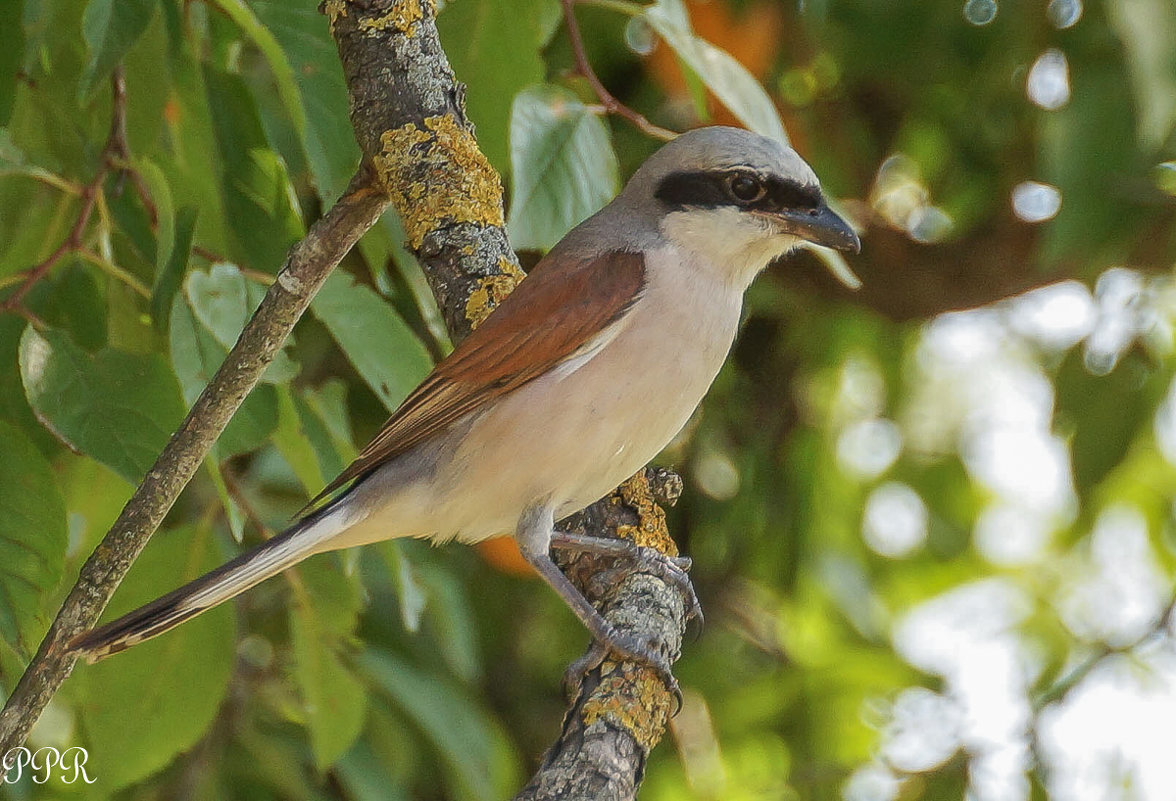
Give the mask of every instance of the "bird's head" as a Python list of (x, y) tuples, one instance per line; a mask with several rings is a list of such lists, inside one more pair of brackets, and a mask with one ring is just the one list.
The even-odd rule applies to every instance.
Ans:
[(828, 207), (812, 169), (795, 151), (779, 142), (742, 129), (716, 126), (686, 132), (660, 149), (636, 172), (622, 194), (635, 203), (653, 207), (663, 236), (678, 247), (688, 248), (728, 271), (735, 282), (745, 285), (771, 261), (805, 241), (842, 251), (859, 252), (861, 242), (849, 224)]

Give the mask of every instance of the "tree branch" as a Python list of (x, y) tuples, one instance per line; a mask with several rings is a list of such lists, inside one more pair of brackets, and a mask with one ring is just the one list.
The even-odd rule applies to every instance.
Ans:
[(596, 74), (588, 58), (574, 10), (577, 0), (561, 0), (563, 16), (576, 65), (577, 72), (586, 79), (606, 112), (620, 116), (627, 120), (642, 132), (650, 136), (666, 141), (673, 139), (679, 134), (651, 123), (647, 118), (621, 102), (605, 87)]
[(290, 252), (280, 274), (227, 357), (124, 508), (115, 523), (82, 568), (81, 573), (35, 655), (0, 713), (0, 755), (21, 744), (38, 716), (71, 671), (76, 657), (63, 651), (62, 645), (76, 634), (94, 625), (122, 578), (206, 456), (240, 404), (256, 384), (325, 278), (386, 207), (388, 198), (370, 187), (370, 177), (362, 171), (339, 201)]
[[(1010, 211), (1001, 212), (960, 238), (934, 244), (917, 243), (908, 234), (878, 222), (868, 208), (858, 207), (856, 216), (869, 224), (862, 236), (867, 245), (851, 266), (862, 282), (859, 290), (849, 290), (809, 255), (793, 255), (784, 269), (771, 269), (778, 279), (795, 291), (868, 308), (895, 322), (925, 320), (944, 313), (976, 308), (1067, 279), (1091, 281), (1109, 264), (1097, 260), (1084, 263), (1071, 259), (1044, 266), (1040, 255), (1043, 227), (1018, 220)], [(1134, 268), (1155, 273), (1171, 271), (1171, 261), (1162, 250), (1168, 238), (1158, 232), (1171, 224), (1167, 220), (1142, 234), (1126, 250), (1122, 260)], [(812, 269), (800, 268), (800, 259), (812, 261)]]
[(82, 248), (84, 236), (95, 207), (105, 179), (117, 162), (126, 162), (129, 150), (126, 138), (126, 89), (122, 66), (115, 66), (111, 76), (112, 91), (110, 131), (98, 159), (98, 167), (92, 179), (78, 190), (82, 203), (74, 222), (66, 236), (46, 258), (28, 270), (23, 281), (12, 294), (0, 302), (0, 312), (6, 311), (18, 314), (35, 323), (41, 323), (23, 304), (24, 299), (37, 283), (66, 255)]
[[(403, 220), (410, 247), (421, 262), (452, 335), (458, 340), (479, 324), (523, 276), (503, 229), (503, 192), (500, 180), (478, 148), (462, 106), (464, 87), (455, 80), (439, 41), (432, 4), (405, 0), (326, 0), (324, 6), (340, 49), (348, 85), (374, 85), (362, 93), (376, 102), (353, 105), (352, 122), (364, 151), (372, 161)], [(642, 779), (647, 752), (662, 738), (673, 698), (653, 672), (639, 665), (606, 661), (584, 675), (565, 718), (563, 730), (538, 772), (518, 796), (519, 801), (632, 799)], [(609, 561), (580, 556), (564, 568), (617, 628), (638, 633), (677, 659), (687, 612), (679, 590), (654, 577), (615, 569)], [(648, 472), (634, 477), (609, 497), (561, 524), (561, 528), (599, 536), (622, 536), (676, 554), (658, 503), (676, 500), (681, 480), (668, 472)], [(368, 50), (351, 46), (355, 40), (379, 44)]]
[[(546, 754), (539, 769), (513, 801), (632, 801), (641, 783), (648, 754), (662, 738), (674, 701), (654, 671), (644, 666), (607, 659), (586, 674), (573, 692), (560, 736)], [(561, 566), (618, 630), (636, 632), (675, 659), (679, 657), (687, 611), (681, 591), (658, 578), (610, 564), (610, 560), (582, 555)], [(647, 468), (604, 499), (559, 524), (561, 529), (598, 536), (618, 536), (672, 555), (678, 554), (659, 504), (672, 505), (681, 493), (682, 480), (672, 471)]]
[[(326, 276), (390, 202), (397, 209), (455, 340), (470, 332), (523, 277), (504, 231), (502, 183), (478, 148), (463, 108), (463, 87), (455, 79), (440, 44), (430, 0), (325, 0), (322, 7), (338, 46), (351, 99), (351, 119), (365, 162), (344, 196), (292, 250), (278, 278), (225, 361), (86, 565), (34, 658), (0, 716), (0, 754), (19, 744), (74, 664), (60, 645), (95, 621), (124, 574), (274, 355)], [(520, 799), (631, 799), (641, 781), (646, 756), (662, 735), (671, 707), (671, 695), (652, 672), (643, 666), (606, 661), (586, 673), (566, 717), (563, 732)], [(687, 613), (680, 592), (656, 577), (619, 570), (582, 556), (566, 568), (616, 627), (645, 636), (677, 658)], [(565, 524), (591, 535), (615, 534), (673, 552), (658, 502), (675, 499), (681, 481), (668, 473), (643, 473)]]

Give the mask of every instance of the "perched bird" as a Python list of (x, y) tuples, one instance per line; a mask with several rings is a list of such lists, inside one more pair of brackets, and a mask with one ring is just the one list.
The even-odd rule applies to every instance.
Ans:
[[(617, 553), (617, 542), (557, 533), (553, 523), (601, 498), (658, 454), (686, 423), (718, 373), (737, 334), (744, 291), (767, 263), (806, 241), (857, 253), (860, 241), (848, 224), (827, 207), (814, 172), (790, 147), (744, 130), (711, 126), (682, 134), (648, 159), (611, 203), (567, 234), (502, 303), (408, 397), (354, 461), (312, 503), (331, 498), (278, 535), (206, 575), (114, 621), (74, 638), (69, 647), (92, 662), (162, 633), (316, 553), (402, 537), (471, 543), (512, 532), (524, 557), (577, 614), (600, 644), (624, 656), (648, 663), (668, 677), (668, 664), (644, 642), (613, 628), (553, 563), (551, 548)], [(667, 561), (661, 567), (689, 587), (681, 568)]]

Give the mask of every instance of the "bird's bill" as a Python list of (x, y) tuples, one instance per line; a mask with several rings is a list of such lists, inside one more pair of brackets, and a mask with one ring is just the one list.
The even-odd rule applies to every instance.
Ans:
[(765, 215), (784, 232), (797, 236), (815, 244), (832, 248), (839, 251), (855, 253), (860, 253), (860, 240), (851, 226), (841, 217), (829, 208), (826, 204), (822, 203), (819, 207), (811, 210), (787, 209), (781, 212)]

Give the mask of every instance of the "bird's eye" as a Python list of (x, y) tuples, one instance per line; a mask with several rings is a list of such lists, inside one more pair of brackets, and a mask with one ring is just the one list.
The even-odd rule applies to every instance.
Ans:
[(744, 173), (738, 173), (728, 178), (728, 187), (733, 197), (742, 202), (752, 202), (761, 198), (765, 191), (763, 185), (755, 176)]

